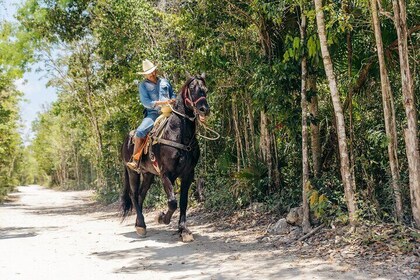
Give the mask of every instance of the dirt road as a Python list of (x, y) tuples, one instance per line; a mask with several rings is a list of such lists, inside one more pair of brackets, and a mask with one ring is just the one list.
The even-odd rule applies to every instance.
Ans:
[(244, 279), (394, 279), (374, 277), (352, 268), (317, 259), (302, 259), (264, 243), (258, 242), (252, 234), (224, 231), (216, 231), (211, 225), (199, 223), (199, 217), (190, 217), (190, 228), (194, 233), (195, 241), (191, 243), (182, 243), (175, 232), (176, 228), (177, 215), (169, 226), (154, 223), (154, 213), (147, 213), (148, 234), (147, 238), (139, 239), (134, 232), (134, 216), (128, 218), (122, 225), (114, 210), (100, 210), (92, 199), (93, 193), (89, 191), (73, 192), (59, 192), (37, 186), (19, 187), (19, 192), (10, 195), (13, 201), (0, 206), (0, 279), (101, 279)]

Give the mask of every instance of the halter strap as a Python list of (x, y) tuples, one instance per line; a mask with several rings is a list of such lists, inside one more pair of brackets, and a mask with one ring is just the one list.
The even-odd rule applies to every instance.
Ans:
[[(187, 84), (184, 89), (182, 93), (182, 97), (184, 101), (184, 103), (187, 107), (191, 107), (192, 110), (195, 111), (195, 107), (199, 101), (200, 101), (207, 98), (203, 96), (202, 96), (195, 101), (192, 101), (191, 93), (189, 87), (189, 86), (194, 79), (196, 79), (197, 78), (192, 78)], [(203, 79), (202, 81), (204, 82)]]

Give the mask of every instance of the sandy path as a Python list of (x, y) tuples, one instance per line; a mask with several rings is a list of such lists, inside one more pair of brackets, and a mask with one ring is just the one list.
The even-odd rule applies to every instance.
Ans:
[(148, 238), (138, 239), (133, 228), (134, 217), (129, 217), (127, 222), (121, 224), (114, 211), (98, 211), (92, 200), (93, 193), (89, 191), (75, 192), (59, 192), (37, 186), (19, 187), (19, 192), (12, 195), (13, 201), (0, 206), (0, 279), (151, 279), (155, 280), (162, 279), (389, 279), (372, 277), (354, 269), (317, 259), (302, 259), (256, 241), (254, 236), (239, 236), (234, 233), (215, 231), (212, 227), (195, 222), (200, 217), (192, 217), (190, 228), (193, 232), (196, 240), (192, 243), (185, 244), (180, 241), (175, 233), (177, 216), (169, 226), (159, 225), (154, 222), (154, 213), (147, 214)]

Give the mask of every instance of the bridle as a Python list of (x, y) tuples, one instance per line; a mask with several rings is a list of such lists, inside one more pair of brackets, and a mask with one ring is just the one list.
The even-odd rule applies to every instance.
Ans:
[(195, 80), (199, 80), (203, 82), (205, 86), (205, 82), (202, 78), (192, 77), (188, 83), (187, 83), (182, 92), (182, 98), (184, 101), (184, 105), (190, 109), (194, 111), (194, 115), (198, 114), (196, 113), (197, 109), (196, 106), (198, 102), (204, 99), (205, 101), (207, 97), (203, 96), (199, 97), (197, 100), (193, 101), (192, 98), (190, 88), (190, 84)]
[(190, 84), (195, 80), (201, 80), (204, 84), (205, 86), (205, 82), (202, 78), (192, 77), (186, 84), (182, 90), (181, 95), (182, 98), (184, 102), (185, 107), (186, 107), (193, 111), (193, 117), (188, 116), (174, 109), (172, 105), (169, 105), (173, 112), (180, 116), (189, 120), (192, 122), (194, 122), (198, 114), (198, 110), (196, 107), (198, 102), (202, 100), (206, 100), (206, 96), (202, 96), (193, 102), (190, 90)]
[[(186, 115), (174, 109), (172, 105), (169, 105), (173, 112), (178, 115), (191, 121), (192, 122), (194, 122), (197, 117), (198, 113), (198, 109), (196, 107), (197, 103), (202, 100), (206, 100), (206, 96), (201, 96), (201, 97), (194, 101), (192, 101), (192, 98), (190, 90), (190, 85), (193, 81), (197, 79), (202, 81), (205, 86), (205, 83), (204, 79), (197, 77), (192, 77), (186, 84), (183, 89), (181, 93), (181, 96), (184, 101), (184, 105), (188, 108), (193, 111), (194, 116), (192, 117)], [(220, 134), (219, 134), (215, 131), (209, 128), (206, 124), (199, 121), (198, 123), (206, 130), (207, 130), (213, 133), (217, 137), (209, 137), (202, 135), (198, 134), (198, 136), (202, 137), (208, 140), (216, 140), (220, 138)]]

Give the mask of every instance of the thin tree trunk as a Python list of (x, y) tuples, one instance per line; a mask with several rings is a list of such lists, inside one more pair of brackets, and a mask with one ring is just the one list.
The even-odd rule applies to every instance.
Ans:
[(233, 94), (232, 99), (232, 113), (234, 124), (235, 132), (236, 138), (235, 136), (236, 141), (237, 151), (237, 171), (240, 171), (241, 165), (241, 158), (242, 160), (243, 165), (245, 162), (243, 154), (243, 150), (242, 145), (241, 136), (239, 128), (238, 117), (237, 100), (235, 96)]
[(316, 16), (321, 49), (326, 75), (328, 79), (335, 114), (337, 123), (337, 132), (340, 157), (341, 172), (349, 215), (350, 224), (354, 227), (356, 224), (357, 216), (356, 212), (357, 208), (356, 206), (355, 197), (352, 180), (352, 177), (349, 164), (349, 157), (347, 147), (344, 117), (336, 80), (331, 59), (327, 45), (326, 31), (324, 18), (324, 14), (322, 8), (322, 0), (315, 0)]
[(242, 115), (242, 123), (243, 125), (241, 126), (243, 130), (242, 132), (244, 136), (245, 148), (246, 160), (245, 164), (248, 165), (249, 165), (250, 146), (250, 138), (252, 138), (252, 134), (251, 137), (249, 134), (250, 130), (247, 124), (247, 119), (245, 114), (246, 110), (244, 103), (243, 101), (242, 103), (242, 111), (244, 112)]
[[(306, 54), (303, 54), (301, 61), (301, 107), (302, 143), (302, 205), (303, 215), (302, 228), (304, 233), (309, 232), (311, 228), (309, 218), (309, 206), (307, 194), (307, 187), (309, 183), (309, 164), (308, 141), (308, 133), (307, 116), (308, 114), (306, 88), (307, 86), (307, 59)], [(303, 11), (301, 13), (301, 18), (300, 33), (302, 45), (304, 45), (305, 40), (306, 26), (306, 17)]]
[(260, 123), (261, 130), (260, 137), (260, 152), (263, 159), (267, 164), (268, 170), (268, 180), (270, 185), (271, 185), (272, 175), (272, 162), (271, 147), (270, 134), (268, 128), (268, 120), (266, 112), (263, 110), (261, 110), (260, 117), (261, 118)]
[(404, 132), (409, 171), (410, 192), (412, 212), (415, 223), (418, 228), (420, 228), (420, 157), (418, 133), (417, 115), (414, 91), (413, 82), (409, 65), (407, 38), (406, 9), (405, 2), (404, 0), (393, 0), (394, 19), (394, 23), (397, 31), (400, 66), (402, 85), (402, 91), (404, 98), (404, 104), (407, 120), (407, 127)]
[(246, 102), (247, 112), (248, 121), (250, 129), (251, 137), (250, 136), (252, 149), (254, 154), (257, 152), (255, 142), (255, 137), (254, 120), (253, 112), (250, 102)]
[(8, 178), (11, 178), (13, 174), (13, 172), (15, 169), (16, 156), (15, 154), (12, 158), (11, 162), (9, 166), (9, 169), (7, 173), (8, 173)]
[[(349, 112), (349, 151), (350, 169), (352, 178), (351, 181), (353, 190), (357, 189), (356, 188), (355, 181), (355, 166), (354, 143), (354, 134), (353, 111), (353, 105), (352, 101), (353, 95), (353, 84), (349, 82), (348, 87)], [(352, 67), (353, 55), (352, 40), (352, 36), (351, 31), (348, 31), (346, 35), (347, 49), (347, 68), (348, 80), (351, 81), (352, 79)], [(350, 0), (347, 0), (343, 2), (345, 12), (350, 16)]]
[(276, 189), (280, 187), (280, 171), (278, 168), (279, 159), (278, 154), (276, 137), (275, 133), (270, 133), (271, 137), (272, 145), (271, 143), (273, 158), (272, 162), (273, 170), (273, 178), (274, 186)]
[(373, 23), (377, 51), (380, 70), (381, 86), (386, 135), (389, 140), (388, 147), (388, 152), (392, 181), (392, 186), (394, 194), (395, 204), (395, 211), (397, 220), (401, 223), (403, 216), (402, 202), (401, 193), (401, 189), (399, 184), (400, 178), (397, 153), (397, 139), (395, 117), (395, 112), (392, 105), (393, 101), (391, 97), (391, 89), (384, 56), (384, 51), (377, 7), (376, 0), (371, 0), (372, 19)]
[(309, 75), (307, 81), (307, 87), (311, 94), (310, 104), (309, 108), (313, 121), (311, 121), (311, 147), (313, 167), (313, 172), (315, 177), (319, 177), (321, 170), (321, 145), (319, 128), (318, 111), (318, 101), (316, 83), (316, 77), (312, 75)]

